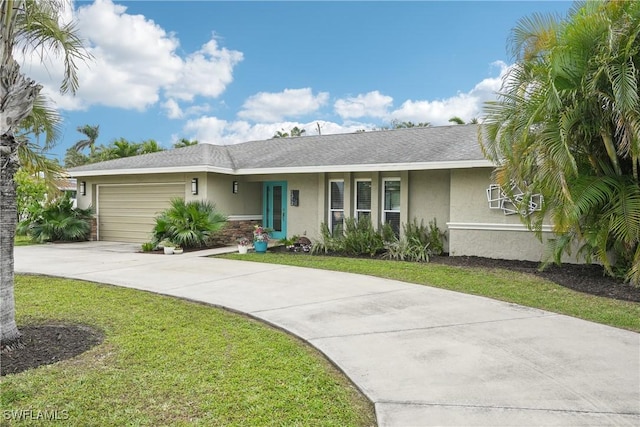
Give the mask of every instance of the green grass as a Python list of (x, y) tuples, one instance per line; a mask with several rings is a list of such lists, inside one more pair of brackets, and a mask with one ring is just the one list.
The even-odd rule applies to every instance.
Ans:
[(24, 246), (38, 244), (34, 242), (33, 242), (29, 236), (26, 236), (16, 235), (14, 241), (14, 246)]
[(314, 268), (363, 274), (452, 290), (470, 294), (479, 295), (571, 316), (633, 331), (640, 332), (640, 303), (622, 301), (580, 293), (535, 276), (503, 269), (483, 269), (446, 266), (433, 263), (422, 263), (402, 262), (373, 259), (357, 259), (342, 257), (296, 255), (275, 253), (258, 254), (250, 253), (245, 255), (231, 254), (220, 256), (225, 258)]
[(205, 305), (133, 290), (64, 279), (17, 275), (15, 291), (19, 325), (64, 322), (85, 324), (101, 330), (106, 337), (102, 344), (73, 359), (4, 377), (0, 381), (0, 411), (23, 409), (58, 411), (70, 417), (56, 425), (90, 426), (267, 426), (271, 425), (284, 426), (359, 426), (376, 424), (372, 406), (337, 369), (316, 351), (290, 335), (243, 316)]

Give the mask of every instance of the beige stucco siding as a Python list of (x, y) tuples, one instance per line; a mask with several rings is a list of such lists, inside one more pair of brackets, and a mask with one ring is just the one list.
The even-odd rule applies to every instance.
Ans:
[[(408, 204), (408, 221), (413, 221), (414, 217), (418, 223), (424, 220), (424, 225), (428, 225), (430, 221), (435, 220), (437, 225), (442, 231), (446, 231), (448, 236), (447, 226), (450, 210), (449, 206), (450, 198), (450, 170), (434, 170), (432, 171), (413, 171), (409, 172)], [(448, 238), (445, 242), (445, 251), (448, 251)]]
[[(518, 215), (505, 215), (502, 210), (490, 209), (487, 201), (486, 190), (492, 182), (491, 177), (492, 170), (488, 168), (451, 170), (451, 184), (449, 234), (450, 255), (459, 256), (478, 256), (494, 258), (539, 261), (543, 259), (544, 245), (522, 223)], [(551, 233), (544, 233), (544, 239), (550, 237)]]
[[(203, 193), (210, 202), (215, 204), (217, 209), (228, 216), (235, 217), (240, 217), (249, 216), (253, 218), (259, 217), (262, 213), (262, 184), (259, 182), (249, 181), (241, 177), (212, 173), (208, 173), (206, 180), (207, 186)], [(233, 194), (233, 182), (238, 181), (238, 192)]]

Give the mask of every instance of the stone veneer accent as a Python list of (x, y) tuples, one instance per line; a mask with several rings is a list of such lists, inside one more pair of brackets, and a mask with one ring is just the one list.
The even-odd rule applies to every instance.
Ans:
[(97, 241), (97, 219), (96, 217), (92, 217), (91, 220), (91, 228), (90, 230), (89, 241)]
[(245, 237), (252, 241), (253, 239), (253, 235), (254, 227), (261, 224), (261, 221), (257, 220), (229, 220), (223, 229), (216, 233), (212, 238), (212, 244), (217, 245), (222, 245), (235, 244), (239, 238)]

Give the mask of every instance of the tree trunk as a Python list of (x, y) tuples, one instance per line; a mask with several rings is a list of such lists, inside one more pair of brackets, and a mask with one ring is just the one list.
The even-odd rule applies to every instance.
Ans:
[(17, 220), (16, 184), (14, 178), (19, 166), (18, 151), (18, 142), (14, 137), (14, 132), (19, 126), (21, 121), (30, 114), (41, 87), (32, 80), (20, 73), (20, 67), (11, 57), (4, 63), (6, 51), (2, 53), (3, 64), (0, 68), (0, 348), (4, 350), (20, 345), (20, 335), (15, 320), (14, 281), (14, 242)]
[(19, 165), (17, 154), (17, 143), (12, 136), (5, 134), (0, 136), (0, 348), (9, 349), (20, 344), (20, 336), (15, 320), (14, 285), (14, 242), (17, 218), (16, 186), (14, 177)]

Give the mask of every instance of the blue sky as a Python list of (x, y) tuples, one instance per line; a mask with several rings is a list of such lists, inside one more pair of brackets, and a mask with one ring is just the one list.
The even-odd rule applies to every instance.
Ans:
[(145, 1), (76, 1), (64, 16), (75, 21), (95, 60), (80, 67), (80, 89), (76, 97), (60, 96), (56, 90), (61, 68), (54, 57), (44, 64), (25, 57), (23, 71), (44, 84), (47, 94), (55, 101), (64, 119), (63, 136), (51, 155), (62, 157), (67, 148), (83, 137), (75, 128), (87, 124), (100, 126), (99, 144), (107, 144), (119, 136), (135, 142), (153, 138), (168, 149), (179, 137), (194, 138), (203, 143), (228, 144), (271, 137), (276, 131), (300, 127), (309, 135), (317, 134), (318, 123), (323, 134), (370, 130), (386, 126), (393, 120), (447, 124), (450, 117), (458, 116), (466, 120), (482, 116), (482, 104), (500, 88), (501, 76), (513, 61), (506, 49), (509, 33), (519, 19), (535, 12), (565, 15), (573, 3), (553, 1), (290, 2)]

